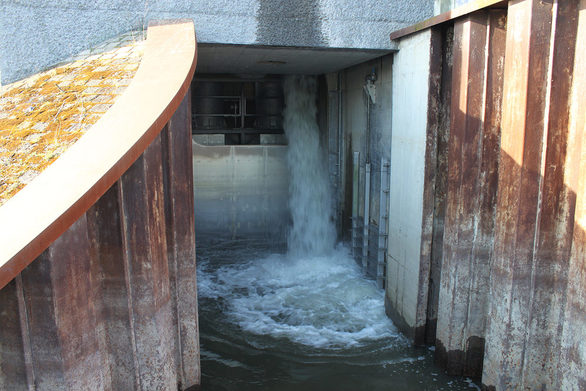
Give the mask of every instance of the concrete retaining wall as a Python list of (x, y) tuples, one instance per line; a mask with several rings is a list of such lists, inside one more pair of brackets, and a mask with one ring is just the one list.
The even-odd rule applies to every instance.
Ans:
[(428, 217), (423, 214), (428, 205), (424, 204), (424, 193), (427, 141), (427, 124), (431, 39), (431, 34), (428, 30), (400, 41), (400, 51), (395, 55), (393, 65), (393, 91), (391, 153), (391, 169), (388, 252), (387, 265), (387, 280), (385, 300), (387, 311), (397, 326), (405, 333), (413, 339), (425, 325), (425, 307), (421, 308), (420, 292), (427, 294), (427, 285), (420, 286), (420, 273), (421, 243), (425, 240), (422, 229), (422, 220)]
[(289, 192), (289, 173), (286, 160), (287, 146), (205, 146), (193, 142), (193, 155), (196, 229), (198, 240), (215, 239), (262, 239), (279, 243), (286, 242), (286, 235), (290, 220), (288, 204)]
[[(371, 165), (371, 182), (370, 217), (376, 226), (379, 222), (380, 165), (381, 159), (390, 159), (391, 149), (391, 101), (392, 79), (392, 55), (387, 55), (344, 70), (342, 74), (343, 117), (344, 143), (346, 148), (345, 155), (352, 165), (352, 152), (360, 152), (360, 170), (359, 215), (364, 217), (364, 199), (365, 165), (367, 157), (367, 144), (369, 149), (368, 158)], [(376, 75), (376, 104), (370, 104), (370, 127), (369, 140), (367, 141), (367, 97), (364, 90), (365, 77), (374, 71)], [(345, 173), (342, 177), (345, 182), (342, 186), (350, 189), (347, 197), (352, 198), (352, 168), (345, 168)], [(347, 226), (351, 226), (348, 221)]]
[(289, 3), (279, 0), (209, 1), (162, 0), (158, 1), (140, 0), (105, 0), (90, 3), (79, 0), (55, 1), (35, 0), (26, 2), (8, 1), (0, 2), (0, 70), (4, 84), (37, 72), (112, 37), (134, 29), (144, 29), (149, 20), (168, 18), (192, 18), (195, 24), (199, 43), (316, 47), (325, 48), (358, 48), (389, 49), (394, 47), (387, 36), (390, 32), (433, 16), (434, 0), (410, 2), (392, 0), (363, 2), (359, 3), (348, 0), (297, 0)]

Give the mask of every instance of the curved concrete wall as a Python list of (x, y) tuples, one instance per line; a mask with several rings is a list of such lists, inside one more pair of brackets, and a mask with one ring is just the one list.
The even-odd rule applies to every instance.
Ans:
[(225, 0), (212, 1), (162, 0), (101, 0), (94, 2), (78, 0), (65, 0), (57, 2), (44, 0), (19, 1), (11, 0), (0, 3), (0, 83), (5, 84), (39, 71), (110, 38), (134, 29), (144, 29), (149, 20), (167, 18), (191, 18), (195, 22), (199, 43), (209, 43), (300, 47), (378, 49), (395, 49), (388, 37), (390, 32), (420, 21), (433, 15), (434, 0), (411, 2), (392, 0), (369, 0), (358, 3), (350, 0), (297, 0), (289, 2), (278, 0), (242, 0), (237, 2)]

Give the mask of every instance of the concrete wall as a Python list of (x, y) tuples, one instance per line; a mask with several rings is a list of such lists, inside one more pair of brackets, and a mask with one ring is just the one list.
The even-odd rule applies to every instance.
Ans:
[(385, 49), (393, 48), (387, 35), (392, 31), (408, 26), (432, 15), (434, 6), (433, 0), (410, 2), (395, 0), (356, 2), (348, 0), (297, 0), (289, 3), (280, 0), (204, 1), (172, 0), (103, 0), (96, 2), (77, 0), (52, 1), (42, 0), (27, 1), (7, 0), (0, 3), (0, 71), (3, 78), (0, 82), (4, 84), (37, 72), (112, 37), (133, 29), (143, 30), (150, 20), (165, 18), (194, 18), (199, 43), (210, 43), (254, 45), (297, 46), (332, 48), (362, 48)]
[(385, 302), (387, 311), (397, 326), (412, 339), (425, 324), (425, 316), (421, 317), (419, 298), (421, 290), (427, 292), (426, 286), (420, 286), (420, 262), (422, 237), (422, 222), (425, 205), (423, 196), (425, 177), (430, 53), (431, 34), (428, 30), (401, 40), (399, 52), (394, 56), (393, 71), (391, 166), (388, 256), (387, 261), (387, 280)]
[[(343, 133), (341, 150), (344, 161), (341, 166), (340, 185), (343, 211), (340, 216), (342, 233), (346, 240), (350, 239), (352, 223), (353, 152), (360, 152), (359, 171), (358, 214), (361, 227), (363, 227), (365, 204), (366, 165), (367, 159), (371, 165), (369, 208), (369, 224), (376, 232), (381, 225), (380, 218), (381, 201), (380, 197), (381, 175), (381, 163), (383, 159), (389, 162), (391, 155), (391, 126), (392, 76), (392, 55), (386, 55), (347, 69), (341, 72), (342, 122)], [(368, 261), (361, 260), (369, 277), (375, 277), (377, 273), (378, 232), (369, 236)], [(364, 89), (366, 76), (374, 72), (376, 76), (375, 84), (376, 100), (367, 107), (368, 98)], [(367, 133), (368, 119), (368, 110), (370, 110), (370, 131)], [(387, 197), (383, 197), (383, 211), (386, 210)], [(360, 247), (364, 241), (360, 238)], [(363, 228), (359, 229), (361, 237)], [(358, 253), (363, 252), (357, 247)], [(356, 260), (361, 261), (360, 255)]]
[[(367, 124), (367, 98), (364, 91), (365, 77), (374, 69), (377, 76), (376, 87), (376, 103), (370, 105), (370, 121), (369, 160), (373, 167), (372, 172), (379, 171), (381, 158), (390, 159), (391, 149), (391, 105), (392, 69), (392, 56), (388, 55), (353, 67), (344, 71), (343, 104), (343, 111), (344, 131), (346, 139), (346, 145), (351, 148), (351, 152), (357, 151), (361, 153), (360, 164), (363, 171), (367, 156), (367, 134), (366, 130)], [(373, 183), (373, 194), (375, 198), (371, 200), (371, 209), (374, 220), (378, 222), (378, 178)], [(363, 193), (359, 204), (364, 205)], [(362, 216), (364, 206), (360, 209)], [(365, 178), (361, 177), (362, 184)], [(349, 158), (353, 158), (350, 153)]]
[(193, 151), (196, 233), (199, 241), (213, 239), (235, 239), (240, 238), (269, 240), (282, 243), (286, 241), (286, 234), (290, 221), (288, 205), (289, 189), (289, 174), (286, 158), (287, 146), (204, 146), (193, 142)]
[(473, 0), (435, 0), (434, 11), (435, 15), (446, 12), (470, 2), (475, 1)]

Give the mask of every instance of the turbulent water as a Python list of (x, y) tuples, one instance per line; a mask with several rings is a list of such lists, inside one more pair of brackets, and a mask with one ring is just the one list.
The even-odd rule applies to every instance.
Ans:
[(319, 143), (319, 133), (316, 121), (316, 78), (295, 76), (286, 79), (284, 125), (289, 144), (288, 160), (290, 171), (290, 208), (293, 222), (286, 249), (278, 249), (266, 244), (246, 242), (226, 242), (202, 244), (199, 248), (198, 278), (202, 353), (203, 388), (207, 390), (298, 390), (411, 390), (468, 389), (468, 383), (447, 378), (431, 367), (432, 353), (426, 349), (414, 349), (398, 332), (384, 312), (384, 292), (362, 276), (359, 268), (344, 246), (335, 246), (335, 231), (332, 221), (332, 208), (327, 173)]
[(348, 255), (345, 249), (341, 248), (326, 256), (308, 256), (293, 259), (286, 254), (272, 254), (245, 262), (239, 265), (228, 265), (218, 268), (211, 276), (204, 272), (205, 279), (200, 279), (200, 291), (204, 297), (224, 300), (225, 315), (243, 330), (252, 333), (286, 339), (292, 342), (316, 348), (336, 349), (361, 346), (378, 339), (401, 340), (395, 328), (385, 315), (382, 304), (382, 294), (373, 284), (363, 280), (355, 263)]
[(242, 330), (288, 340), (311, 347), (335, 349), (364, 345), (368, 341), (383, 339), (400, 339), (395, 328), (383, 312), (383, 293), (362, 277), (355, 262), (344, 247), (335, 248), (335, 230), (332, 220), (331, 192), (319, 142), (319, 131), (316, 120), (316, 79), (312, 77), (291, 76), (285, 79), (285, 101), (284, 124), (289, 146), (287, 156), (291, 178), (289, 206), (293, 222), (288, 239), (288, 248), (286, 254), (271, 254), (236, 265), (217, 268), (213, 279), (200, 281), (201, 294), (206, 297), (226, 300), (226, 313)]

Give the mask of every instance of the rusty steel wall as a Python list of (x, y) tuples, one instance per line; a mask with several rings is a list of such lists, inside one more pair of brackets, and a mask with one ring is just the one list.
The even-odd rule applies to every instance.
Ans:
[(494, 238), (494, 219), (497, 185), (500, 127), (500, 117), (506, 14), (503, 10), (491, 11), (480, 11), (456, 21), (454, 25), (453, 68), (450, 108), (450, 133), (448, 145), (448, 165), (442, 263), (436, 338), (436, 362), (445, 367), (450, 374), (480, 377), (484, 350), (484, 336), (488, 303), (488, 286), (490, 275), (490, 254)]
[[(584, 2), (573, 1), (545, 2), (526, 0), (509, 2), (503, 101), (503, 119), (494, 252), (490, 292), (490, 314), (486, 337), (483, 382), (490, 389), (559, 389), (562, 382), (566, 389), (583, 389), (586, 384), (586, 349), (584, 342), (586, 323), (584, 312), (577, 316), (575, 308), (584, 308), (584, 295), (573, 290), (578, 286), (584, 293), (584, 222), (579, 213), (583, 206), (576, 203), (577, 197), (583, 201), (584, 192), (576, 184), (585, 178), (583, 141), (586, 134), (584, 128), (584, 91), (578, 92), (583, 83), (584, 74), (583, 53), (586, 49), (583, 36), (577, 36), (578, 27), (586, 22)], [(570, 330), (573, 335), (564, 351), (561, 337)], [(572, 103), (572, 89), (575, 99), (579, 99), (581, 104)]]
[(573, 224), (571, 236), (572, 241), (567, 273), (567, 282), (566, 299), (561, 326), (563, 330), (561, 337), (557, 378), (559, 389), (586, 389), (586, 375), (584, 374), (586, 366), (586, 185), (586, 94), (586, 76), (582, 70), (586, 69), (586, 10), (586, 0), (581, 0), (579, 6), (579, 13), (575, 47), (575, 53), (570, 101), (568, 107), (570, 111), (566, 145), (570, 147), (566, 154), (566, 160), (564, 180), (565, 195), (576, 196)]
[(200, 381), (195, 259), (195, 237), (193, 209), (193, 177), (192, 170), (190, 94), (187, 94), (174, 116), (134, 164), (89, 210), (4, 289), (0, 291), (0, 336), (0, 390), (177, 390), (199, 385)]
[[(436, 142), (437, 152), (426, 157), (426, 199), (433, 195), (436, 202), (433, 218), (432, 252), (429, 256), (429, 271), (426, 339), (429, 343), (435, 330), (436, 362), (451, 374), (470, 376), (480, 379), (486, 390), (538, 389), (543, 390), (586, 390), (586, 198), (586, 74), (586, 0), (574, 1), (513, 0), (505, 8), (477, 11), (453, 22), (453, 62), (444, 54), (450, 43), (446, 33), (434, 52), (444, 51), (440, 86), (449, 85), (450, 91), (441, 90), (436, 96), (450, 113), (449, 130), (442, 130), (441, 110), (430, 104), (440, 121), (428, 117), (428, 137), (449, 137), (447, 145)], [(443, 186), (439, 170), (446, 170), (445, 194), (440, 194), (427, 186)], [(439, 266), (441, 280), (436, 304), (434, 286)], [(429, 243), (429, 230), (425, 230), (421, 245)], [(447, 167), (443, 168), (443, 155), (447, 153)], [(445, 196), (445, 216), (442, 216), (442, 200)]]

